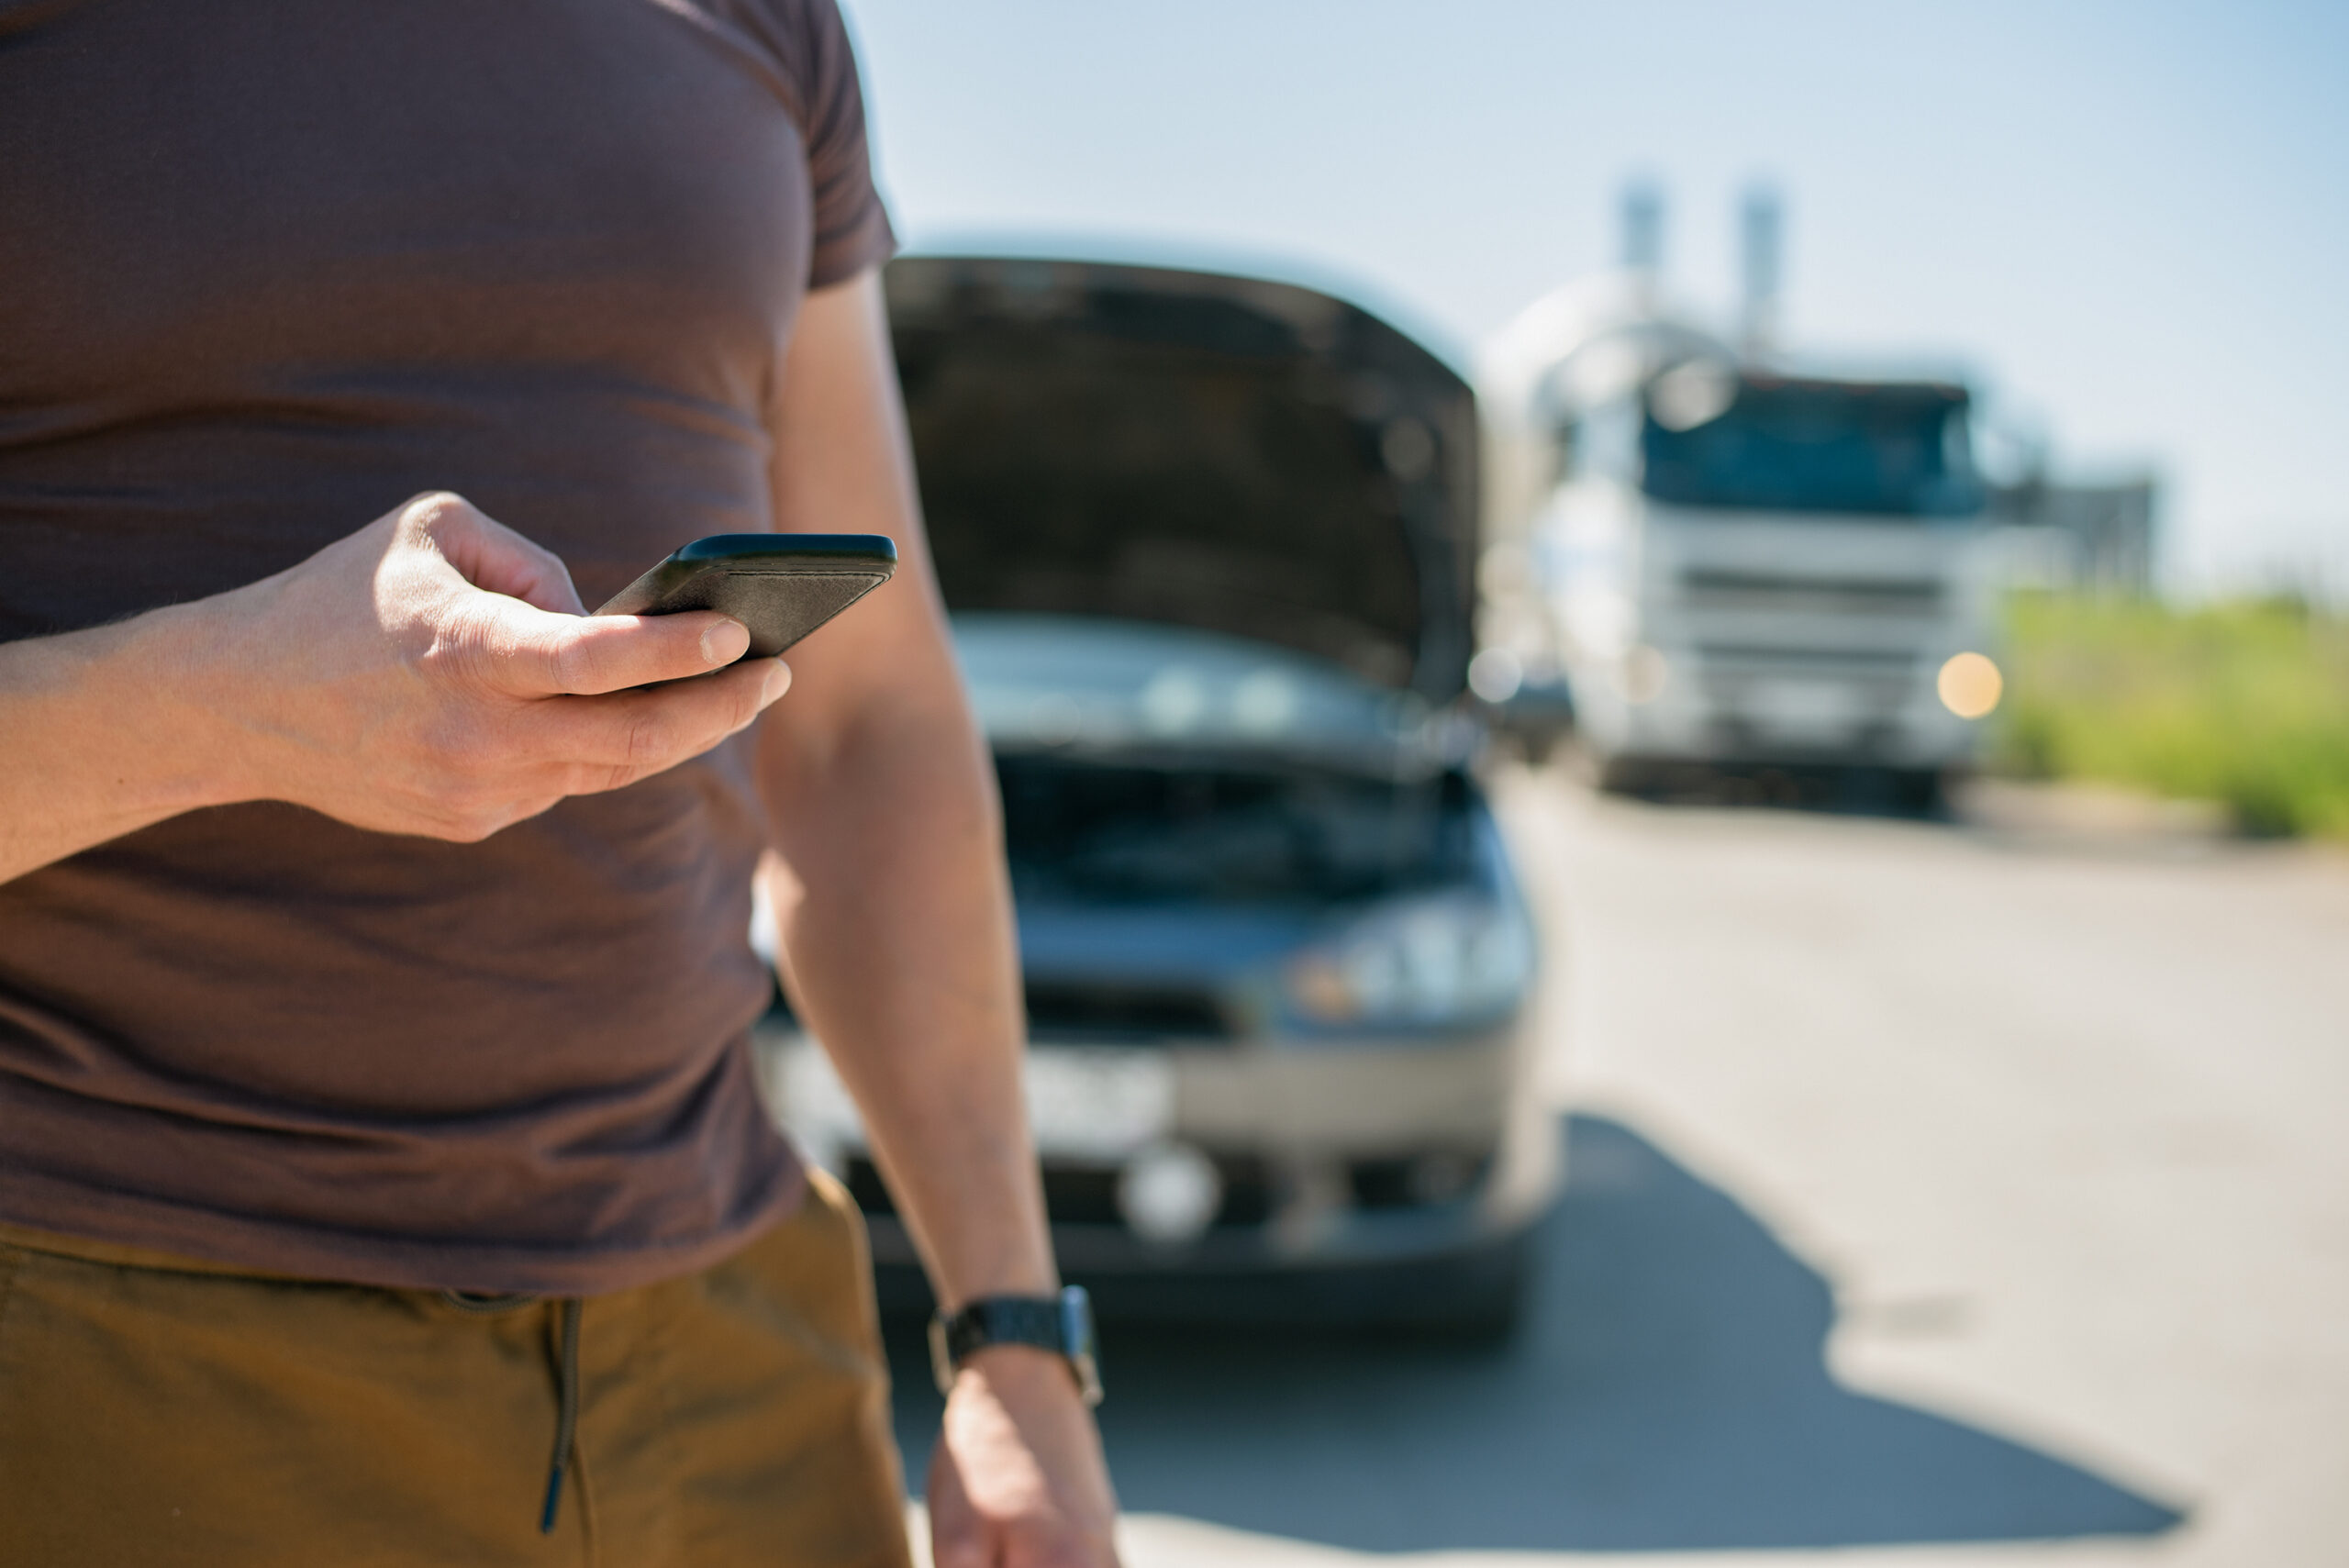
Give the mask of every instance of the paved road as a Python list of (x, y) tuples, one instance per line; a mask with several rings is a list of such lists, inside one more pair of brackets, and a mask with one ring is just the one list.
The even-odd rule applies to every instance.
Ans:
[(1130, 1504), (1131, 1568), (1287, 1568), (1365, 1561), (1528, 1565), (1629, 1553), (1644, 1565), (1695, 1562), (2307, 1565), (2349, 1563), (2349, 858), (2171, 840), (2052, 840), (1925, 824), (1598, 802), (1549, 775), (1512, 781), (1506, 811), (1547, 911), (1555, 960), (1547, 1029), (1570, 1161), (1570, 1195), (1544, 1234), (1544, 1269), (1528, 1331), (1500, 1353), (1353, 1342), (1124, 1341), (1105, 1427)]

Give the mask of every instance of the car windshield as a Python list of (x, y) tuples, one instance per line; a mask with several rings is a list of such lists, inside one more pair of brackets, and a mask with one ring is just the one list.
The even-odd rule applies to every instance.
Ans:
[(1308, 904), (1373, 897), (1460, 878), (1473, 855), (1465, 780), (1453, 773), (1401, 783), (1300, 768), (1127, 765), (1046, 753), (999, 752), (996, 759), (1014, 890), (1018, 897), (1126, 902), (1197, 901), (1249, 904)]
[(1983, 498), (1967, 454), (1965, 396), (1957, 388), (1924, 384), (1853, 384), (1741, 378), (1728, 405), (1712, 417), (1683, 426), (1652, 400), (1642, 428), (1642, 490), (1655, 500), (1698, 507), (1932, 517), (1978, 512)]

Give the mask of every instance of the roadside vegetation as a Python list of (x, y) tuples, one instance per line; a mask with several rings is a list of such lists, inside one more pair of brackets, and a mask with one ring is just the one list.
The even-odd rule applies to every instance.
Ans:
[(2008, 688), (1993, 757), (2003, 771), (2024, 777), (2081, 780), (2132, 787), (2170, 797), (2217, 800), (2229, 806), (2243, 832), (2266, 836), (2314, 835), (2349, 839), (2349, 619), (2292, 599), (2248, 600), (2183, 610), (2155, 603), (2032, 594), (2011, 602), (2007, 628)]

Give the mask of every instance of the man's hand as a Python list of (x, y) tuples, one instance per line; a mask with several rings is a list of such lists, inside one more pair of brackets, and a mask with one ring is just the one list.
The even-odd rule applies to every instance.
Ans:
[(1024, 1346), (996, 1346), (982, 1350), (963, 1364), (947, 1404), (941, 1440), (934, 1452), (926, 1491), (936, 1568), (1114, 1568), (1117, 1560), (1112, 1533), (1116, 1507), (1095, 1426), (1066, 1364), (1056, 1355)]
[(586, 618), (562, 561), (451, 495), (423, 495), (285, 573), (223, 599), (234, 655), (211, 684), (213, 699), (240, 734), (222, 769), (239, 778), (238, 795), (291, 799), (362, 828), (474, 841), (573, 795), (615, 789), (705, 751), (746, 726), (788, 686), (788, 669), (772, 659), (730, 666), (748, 645), (740, 624), (713, 612)]
[(364, 828), (475, 841), (570, 795), (613, 789), (699, 754), (746, 726), (789, 684), (779, 661), (735, 662), (748, 646), (745, 628), (718, 613), (586, 618), (561, 561), (451, 495), (421, 496), (285, 572), (244, 588), (74, 633), (0, 644), (0, 882), (192, 808), (260, 799), (291, 800)]

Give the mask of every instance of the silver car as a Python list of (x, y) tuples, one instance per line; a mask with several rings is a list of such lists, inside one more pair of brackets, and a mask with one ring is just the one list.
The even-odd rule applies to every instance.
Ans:
[[(1081, 261), (933, 255), (894, 262), (887, 292), (929, 525), (966, 674), (998, 765), (1026, 979), (1029, 1098), (1060, 1260), (1108, 1315), (1388, 1321), (1497, 1332), (1515, 1314), (1530, 1228), (1553, 1196), (1559, 1169), (1554, 1124), (1531, 1090), (1526, 1024), (1538, 949), (1514, 872), (1474, 771), (1482, 736), (1461, 701), (1474, 610), (1477, 436), (1472, 395), (1453, 369), (1380, 318), (1319, 291), (1253, 278)], [(920, 1301), (919, 1271), (837, 1076), (781, 1002), (760, 1036), (777, 1112), (810, 1156), (843, 1175), (869, 1215), (885, 1301)]]

